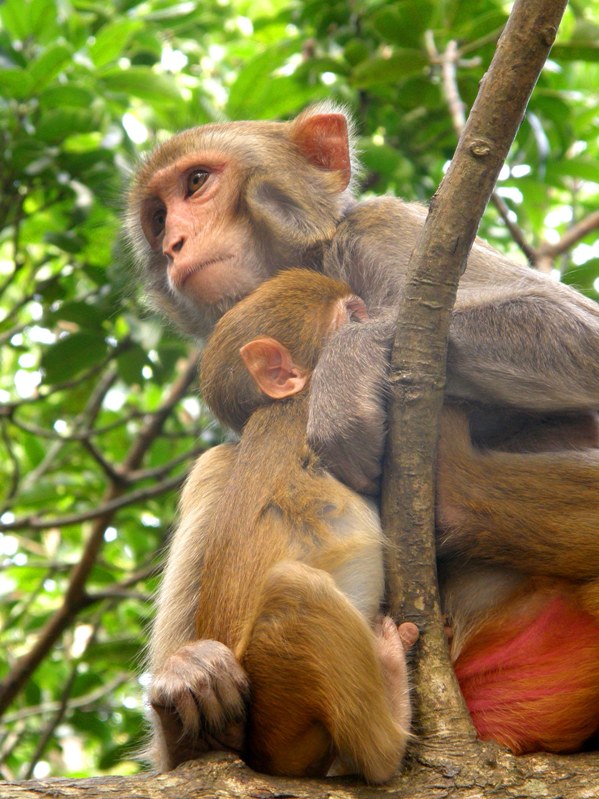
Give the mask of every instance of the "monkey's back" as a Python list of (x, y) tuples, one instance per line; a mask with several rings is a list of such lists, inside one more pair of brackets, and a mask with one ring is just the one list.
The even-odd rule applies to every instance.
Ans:
[(256, 411), (245, 428), (222, 498), (221, 509), (212, 519), (204, 556), (196, 630), (198, 637), (218, 640), (234, 649), (242, 638), (247, 621), (253, 617), (255, 603), (272, 569), (283, 561), (297, 561), (330, 574), (339, 589), (370, 622), (378, 611), (384, 587), (382, 536), (378, 515), (372, 503), (345, 486), (327, 472), (305, 442), (305, 420), (302, 408), (297, 416), (290, 412), (292, 404), (279, 402)]

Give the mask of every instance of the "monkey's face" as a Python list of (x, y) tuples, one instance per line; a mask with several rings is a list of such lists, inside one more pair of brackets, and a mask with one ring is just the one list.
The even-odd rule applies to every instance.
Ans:
[(349, 179), (349, 156), (345, 118), (339, 114), (309, 114), (290, 123), (239, 122), (204, 126), (183, 132), (159, 147), (139, 170), (129, 195), (128, 232), (145, 279), (145, 289), (158, 307), (187, 331), (200, 336), (208, 332), (223, 313), (279, 269), (306, 264), (321, 242), (332, 239), (341, 211), (347, 201), (345, 194)]
[(155, 172), (145, 190), (139, 209), (141, 229), (150, 252), (149, 257), (152, 270), (162, 273), (170, 293), (181, 296), (200, 308), (204, 306), (225, 306), (248, 293), (269, 275), (258, 255), (247, 219), (237, 213), (239, 188), (243, 182), (240, 167), (218, 153), (204, 152), (180, 157), (171, 164)]

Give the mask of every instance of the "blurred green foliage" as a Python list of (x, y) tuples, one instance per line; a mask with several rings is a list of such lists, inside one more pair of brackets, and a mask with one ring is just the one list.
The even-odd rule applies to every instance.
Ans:
[[(126, 773), (138, 767), (131, 757), (143, 738), (142, 691), (137, 676), (156, 577), (151, 573), (175, 516), (176, 494), (165, 481), (183, 473), (193, 450), (219, 440), (222, 434), (206, 414), (193, 385), (152, 438), (142, 466), (121, 483), (128, 453), (176, 382), (189, 345), (143, 309), (118, 231), (128, 176), (140, 153), (178, 129), (218, 119), (287, 117), (315, 100), (331, 97), (347, 105), (356, 116), (364, 165), (363, 190), (426, 201), (439, 183), (456, 141), (435, 55), (457, 40), (463, 60), (457, 67), (457, 88), (469, 108), (507, 15), (507, 4), (496, 0), (202, 0), (122, 0), (109, 4), (93, 0), (5, 0), (0, 6), (0, 358), (0, 469), (2, 476), (0, 551), (0, 680), (32, 646), (44, 625), (62, 605), (69, 578), (95, 522), (82, 519), (103, 505), (112, 490), (131, 499), (103, 522), (103, 546), (87, 579), (85, 601), (9, 709), (0, 731), (1, 776), (89, 775), (103, 770)], [(550, 61), (541, 77), (498, 189), (532, 248), (556, 241), (569, 227), (599, 208), (599, 2), (571, 2)], [(596, 297), (599, 257), (596, 234), (590, 233), (556, 261), (563, 278)], [(519, 253), (506, 227), (490, 208), (482, 232), (499, 247)], [(141, 488), (155, 494), (135, 499)]]

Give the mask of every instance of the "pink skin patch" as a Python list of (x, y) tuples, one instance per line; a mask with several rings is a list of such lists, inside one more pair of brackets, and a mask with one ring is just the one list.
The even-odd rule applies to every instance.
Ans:
[(578, 750), (590, 736), (599, 731), (599, 621), (581, 609), (566, 596), (557, 596), (549, 599), (538, 614), (522, 629), (509, 636), (509, 629), (517, 625), (509, 616), (503, 626), (495, 619), (475, 634), (456, 662), (455, 668), (462, 692), (480, 738), (484, 740), (492, 739), (519, 753), (538, 751), (567, 752)]

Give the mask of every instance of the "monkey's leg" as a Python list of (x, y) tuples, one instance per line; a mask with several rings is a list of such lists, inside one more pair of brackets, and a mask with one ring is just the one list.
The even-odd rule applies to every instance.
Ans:
[(252, 695), (247, 732), (248, 763), (254, 768), (272, 773), (300, 776), (325, 776), (336, 755), (354, 773), (360, 773), (370, 782), (381, 782), (391, 777), (401, 761), (407, 740), (410, 712), (405, 665), (401, 643), (396, 648), (398, 663), (394, 664), (396, 681), (393, 697), (387, 692), (380, 661), (375, 648), (376, 638), (361, 615), (338, 589), (329, 574), (295, 562), (284, 562), (272, 571), (264, 588), (261, 602), (247, 640), (240, 645), (242, 663), (250, 679)]
[(445, 406), (437, 462), (437, 509), (440, 555), (465, 554), (524, 572), (576, 579), (587, 579), (599, 576), (599, 450), (520, 453), (476, 450), (471, 444), (467, 415), (460, 410)]
[(187, 644), (168, 657), (159, 672), (153, 676), (148, 695), (155, 721), (154, 759), (162, 770), (168, 770), (209, 750), (227, 750), (240, 751), (244, 745), (246, 708), (249, 690), (247, 677), (230, 649), (218, 641), (202, 640)]
[(578, 593), (581, 603), (587, 612), (594, 616), (599, 622), (599, 580), (595, 580), (584, 584), (580, 584), (578, 588)]
[(456, 674), (479, 735), (484, 740), (492, 739), (518, 753), (541, 751), (561, 753), (579, 751), (586, 741), (599, 730), (599, 671), (596, 666), (599, 655), (599, 618), (589, 613), (584, 600), (592, 600), (589, 587), (595, 585), (595, 599), (597, 582), (581, 585), (567, 581), (529, 577), (511, 597), (493, 604), (477, 619), (465, 638), (455, 664)]

